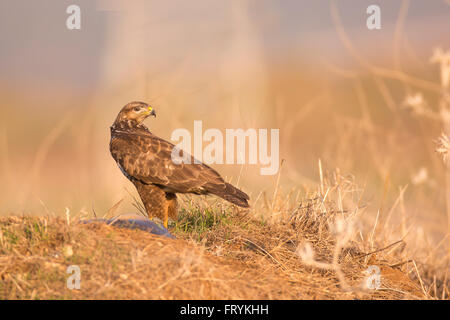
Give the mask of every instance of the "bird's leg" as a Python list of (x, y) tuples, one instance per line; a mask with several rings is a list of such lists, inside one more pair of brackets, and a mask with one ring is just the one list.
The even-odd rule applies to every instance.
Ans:
[(165, 228), (167, 228), (168, 222), (168, 210), (169, 202), (166, 197), (166, 193), (159, 187), (154, 185), (149, 184), (145, 184), (139, 181), (133, 181), (144, 205), (149, 219), (156, 217), (160, 219), (163, 223)]
[(168, 218), (170, 217), (175, 220), (177, 219), (177, 199), (176, 194), (172, 193), (166, 193), (166, 197), (167, 203), (166, 201), (167, 207), (167, 209), (165, 213), (164, 221), (164, 225), (167, 229), (167, 227)]

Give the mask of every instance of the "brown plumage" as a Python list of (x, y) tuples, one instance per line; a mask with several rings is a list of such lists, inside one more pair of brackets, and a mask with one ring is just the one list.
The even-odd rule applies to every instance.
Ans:
[(157, 217), (161, 219), (167, 229), (168, 216), (176, 220), (177, 214), (177, 204), (176, 193), (213, 194), (241, 207), (249, 207), (247, 200), (249, 200), (248, 195), (225, 181), (214, 169), (202, 163), (195, 163), (193, 158), (190, 154), (191, 164), (177, 164), (172, 161), (171, 154), (175, 145), (152, 134), (142, 122), (150, 115), (157, 116), (151, 105), (141, 102), (131, 102), (123, 107), (111, 128), (110, 152), (123, 173), (136, 187), (149, 217)]

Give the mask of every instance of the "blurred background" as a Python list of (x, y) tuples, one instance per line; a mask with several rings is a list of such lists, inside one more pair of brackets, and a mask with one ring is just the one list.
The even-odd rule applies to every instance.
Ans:
[[(446, 166), (436, 151), (436, 141), (447, 125), (441, 111), (448, 102), (441, 76), (441, 64), (430, 62), (432, 56), (450, 49), (450, 2), (441, 0), (375, 1), (381, 7), (381, 30), (370, 30), (366, 27), (367, 9), (374, 1), (359, 0), (277, 1), (265, 0), (199, 1), (51, 0), (0, 0), (0, 214), (63, 214), (67, 211), (102, 214), (124, 197), (123, 212), (131, 208), (130, 193), (136, 195), (134, 188), (122, 174), (109, 154), (109, 127), (122, 106), (133, 100), (147, 101), (155, 107), (159, 117), (145, 122), (156, 135), (169, 140), (172, 131), (178, 128), (193, 129), (193, 120), (203, 120), (203, 128), (276, 128), (280, 129), (280, 158), (285, 160), (280, 172), (280, 189), (286, 193), (295, 188), (316, 188), (319, 180), (318, 160), (330, 173), (337, 168), (342, 175), (351, 176), (363, 191), (363, 202), (375, 213), (396, 203), (402, 190), (402, 208), (411, 223), (431, 241), (440, 242), (448, 232)], [(263, 190), (272, 193), (278, 176), (260, 176), (258, 165), (213, 165), (223, 176), (240, 186), (254, 197)], [(81, 30), (66, 29), (66, 7), (76, 3), (81, 9)]]

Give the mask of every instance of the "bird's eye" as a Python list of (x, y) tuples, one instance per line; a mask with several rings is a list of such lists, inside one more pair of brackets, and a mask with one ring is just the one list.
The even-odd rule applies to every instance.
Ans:
[(140, 111), (140, 107), (134, 107), (134, 109), (133, 107), (134, 111), (139, 112)]

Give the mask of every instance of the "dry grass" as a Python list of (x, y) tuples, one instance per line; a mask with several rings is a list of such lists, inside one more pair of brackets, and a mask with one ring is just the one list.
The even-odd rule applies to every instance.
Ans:
[[(402, 241), (378, 248), (369, 237), (363, 239), (363, 228), (356, 227), (360, 208), (347, 206), (339, 194), (346, 193), (351, 185), (347, 182), (330, 186), (324, 177), (324, 196), (319, 192), (312, 193), (291, 207), (277, 205), (292, 203), (286, 195), (276, 195), (285, 199), (268, 206), (279, 214), (268, 214), (264, 204), (247, 214), (226, 206), (221, 202), (193, 201), (186, 198), (179, 221), (172, 222), (170, 229), (177, 237), (176, 241), (137, 230), (120, 229), (102, 224), (79, 224), (79, 218), (31, 217), (6, 217), (0, 219), (0, 299), (244, 299), (430, 299), (448, 296), (448, 284), (438, 280), (430, 284), (429, 279), (409, 277), (408, 270), (419, 264), (409, 256)], [(81, 270), (81, 290), (69, 290), (66, 286), (67, 276), (66, 270), (69, 265), (78, 265)], [(381, 271), (381, 287), (377, 290), (367, 289), (367, 267), (377, 265)]]

